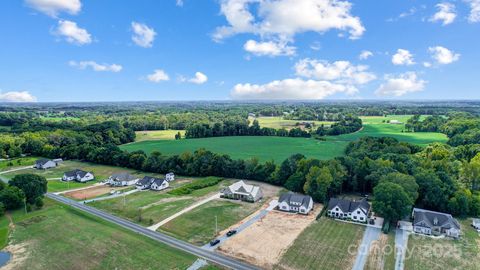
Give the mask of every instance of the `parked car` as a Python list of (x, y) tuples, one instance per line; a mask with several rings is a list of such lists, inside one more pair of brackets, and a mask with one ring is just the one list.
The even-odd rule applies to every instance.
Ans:
[(226, 235), (228, 236), (226, 237), (229, 237), (237, 233), (237, 230), (232, 230), (228, 231)]
[(210, 243), (210, 246), (214, 246), (218, 244), (219, 242), (220, 244), (220, 240), (218, 239), (214, 239), (216, 240), (212, 240)]

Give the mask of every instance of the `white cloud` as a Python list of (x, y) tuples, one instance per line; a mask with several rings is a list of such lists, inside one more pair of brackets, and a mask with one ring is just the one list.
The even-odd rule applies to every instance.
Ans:
[(337, 83), (352, 84), (350, 85), (359, 84), (365, 84), (375, 79), (376, 78), (375, 74), (368, 72), (368, 66), (362, 65), (354, 65), (347, 61), (336, 61), (332, 63), (323, 60), (307, 59), (302, 59), (295, 64), (295, 70), (297, 75), (302, 77), (323, 80), (334, 81)]
[(351, 39), (355, 39), (361, 37), (365, 30), (359, 17), (350, 15), (351, 3), (347, 1), (333, 0), (279, 0), (275, 1), (259, 0), (221, 0), (221, 12), (226, 18), (229, 25), (217, 28), (213, 35), (214, 40), (218, 41), (233, 35), (241, 33), (251, 33), (259, 35), (263, 37), (275, 37), (279, 39), (292, 40), (296, 34), (311, 31), (322, 33), (335, 29), (342, 31), (348, 31)]
[(0, 92), (0, 102), (36, 102), (37, 98), (29, 93), (28, 91), (9, 91), (11, 92), (6, 92), (4, 93)]
[(326, 81), (306, 80), (298, 78), (292, 79), (278, 80), (265, 84), (239, 84), (235, 85), (231, 93), (232, 98), (237, 99), (250, 99), (254, 100), (263, 99), (300, 99), (304, 100), (315, 99), (323, 99), (337, 93), (342, 93), (353, 94), (358, 91), (355, 87), (347, 86), (341, 84), (337, 84)]
[(167, 81), (170, 79), (167, 73), (164, 71), (160, 69), (157, 69), (153, 71), (155, 72), (146, 76), (149, 81), (157, 83), (163, 81)]
[(77, 14), (81, 9), (82, 4), (81, 4), (80, 0), (25, 0), (26, 4), (31, 7), (47, 15), (52, 17), (56, 17), (61, 12), (66, 12), (73, 15)]
[(197, 84), (202, 84), (208, 81), (208, 78), (204, 73), (200, 72), (196, 72), (195, 75), (195, 77), (188, 80), (189, 82)]
[(372, 52), (367, 50), (364, 50), (360, 53), (359, 58), (361, 60), (365, 60), (374, 55), (373, 54)]
[(413, 57), (413, 56), (408, 50), (402, 49), (398, 49), (396, 55), (395, 53), (392, 57), (392, 63), (395, 65), (411, 65), (415, 64)]
[(54, 34), (60, 36), (64, 37), (67, 42), (75, 44), (80, 45), (88, 44), (92, 42), (92, 40), (91, 36), (86, 29), (85, 29), (78, 27), (76, 23), (71, 21), (65, 20), (60, 20), (57, 27), (54, 32)]
[(295, 54), (296, 48), (292, 46), (288, 46), (285, 42), (275, 42), (271, 41), (265, 42), (258, 42), (254, 40), (248, 40), (244, 45), (244, 49), (248, 52), (253, 54), (257, 56), (279, 56), (283, 55), (290, 56)]
[(447, 2), (442, 2), (444, 3), (438, 3), (436, 6), (438, 10), (429, 20), (429, 21), (434, 22), (441, 21), (443, 25), (447, 25), (453, 23), (457, 15), (456, 12), (455, 5)]
[(82, 61), (78, 62), (74, 61), (69, 61), (69, 65), (73, 67), (75, 67), (79, 69), (85, 69), (89, 67), (93, 69), (91, 70), (98, 71), (102, 71), (119, 72), (124, 68), (120, 65), (116, 64), (99, 64), (94, 61)]
[(422, 80), (418, 78), (416, 72), (408, 72), (397, 75), (399, 76), (389, 75), (385, 75), (385, 82), (376, 90), (375, 94), (382, 96), (393, 96), (397, 97), (402, 96), (409, 93), (422, 91), (425, 87), (426, 81)]
[(480, 0), (465, 0), (470, 6), (471, 9), (470, 12), (468, 19), (469, 19), (469, 22), (474, 23), (480, 22)]
[(183, 0), (176, 0), (176, 5), (182, 7), (184, 4)]
[(427, 68), (429, 68), (433, 65), (429, 62), (423, 62), (423, 66)]
[(433, 59), (439, 64), (450, 64), (454, 62), (459, 60), (460, 56), (460, 54), (454, 52), (444, 47), (440, 46), (435, 46), (437, 47), (431, 47), (428, 49), (431, 54)]
[(144, 24), (135, 22), (131, 22), (132, 30), (134, 33), (132, 36), (132, 41), (139, 46), (146, 48), (152, 47), (153, 45), (154, 40), (157, 33), (154, 30), (154, 29)]

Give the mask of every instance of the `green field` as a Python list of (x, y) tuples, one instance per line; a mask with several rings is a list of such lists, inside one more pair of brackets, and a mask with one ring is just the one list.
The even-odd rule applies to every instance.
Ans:
[[(341, 222), (322, 217), (319, 221), (316, 221), (306, 228), (288, 249), (282, 257), (279, 264), (275, 269), (294, 269), (301, 270), (316, 269), (320, 266), (324, 269), (336, 269), (343, 270), (352, 269), (355, 258), (355, 254), (349, 255), (349, 245), (359, 245), (365, 229), (364, 226)], [(356, 251), (356, 248), (351, 249)]]
[(158, 140), (174, 140), (176, 135), (179, 131), (181, 134), (183, 138), (186, 132), (183, 130), (153, 130), (151, 131), (136, 131), (136, 137), (135, 141)]
[(128, 151), (143, 150), (148, 153), (155, 151), (159, 151), (165, 155), (169, 155), (180, 154), (184, 152), (192, 152), (198, 149), (203, 148), (218, 153), (227, 154), (236, 159), (245, 159), (256, 157), (261, 161), (273, 160), (278, 163), (295, 153), (301, 153), (310, 158), (325, 159), (329, 159), (343, 155), (346, 145), (350, 142), (366, 136), (386, 136), (393, 137), (399, 140), (416, 144), (423, 146), (433, 142), (446, 142), (447, 138), (444, 134), (427, 132), (423, 133), (403, 133), (404, 125), (386, 124), (387, 120), (397, 120), (405, 123), (410, 116), (403, 116), (373, 117), (361, 117), (365, 124), (363, 129), (359, 132), (337, 136), (327, 136), (325, 141), (316, 140), (311, 138), (270, 137), (248, 136), (206, 138), (196, 139), (170, 140), (162, 140), (146, 141), (128, 144), (121, 146), (121, 148)]
[(296, 127), (296, 123), (301, 122), (313, 122), (315, 123), (315, 127), (319, 127), (321, 125), (329, 126), (333, 123), (335, 122), (331, 121), (316, 121), (304, 120), (306, 121), (300, 120), (286, 120), (282, 118), (284, 117), (258, 117), (254, 119), (253, 118), (249, 119), (251, 122), (256, 119), (259, 123), (260, 127), (265, 127), (269, 128), (282, 129), (282, 128), (289, 129)]
[[(31, 212), (26, 215), (21, 211), (16, 211), (12, 213), (14, 228), (10, 233), (10, 243), (6, 249), (14, 253), (12, 263), (18, 263), (10, 269), (27, 269), (31, 270), (50, 269), (185, 269), (195, 261), (195, 257), (135, 233), (126, 230), (118, 226), (61, 204), (46, 199), (46, 204), (42, 210)], [(8, 222), (6, 217), (1, 217), (0, 222), (1, 230)]]
[(458, 240), (448, 239), (434, 239), (429, 237), (417, 235), (410, 235), (408, 242), (408, 246), (405, 263), (405, 269), (415, 270), (460, 269), (470, 270), (479, 269), (480, 261), (480, 236), (478, 232), (470, 226), (472, 219), (459, 220), (463, 234)]
[(224, 230), (240, 221), (254, 212), (262, 205), (258, 203), (245, 203), (220, 200), (215, 200), (200, 206), (176, 218), (162, 226), (159, 230), (175, 237), (197, 245), (204, 245), (216, 237), (215, 224), (215, 216), (217, 217), (218, 225), (218, 232)]

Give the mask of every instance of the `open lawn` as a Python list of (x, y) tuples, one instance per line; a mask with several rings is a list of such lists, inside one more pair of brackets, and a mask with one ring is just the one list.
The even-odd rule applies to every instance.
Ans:
[(38, 158), (34, 157), (25, 157), (23, 158), (17, 158), (9, 160), (1, 160), (0, 163), (0, 172), (9, 170), (14, 169), (17, 167), (23, 167), (33, 165)]
[(372, 242), (372, 245), (370, 249), (366, 264), (364, 270), (395, 270), (395, 230), (391, 230), (388, 234), (380, 234), (379, 240)]
[(157, 140), (175, 140), (175, 135), (179, 132), (181, 133), (182, 137), (183, 138), (185, 134), (185, 130), (153, 130), (151, 131), (136, 131), (136, 137), (135, 141)]
[(405, 126), (401, 124), (389, 124), (385, 122), (388, 120), (397, 120), (403, 122), (407, 120), (411, 116), (390, 116), (386, 117), (361, 117), (365, 123), (363, 129), (359, 132), (337, 136), (327, 136), (325, 141), (316, 140), (311, 138), (301, 138), (279, 137), (272, 136), (268, 137), (250, 136), (222, 137), (193, 139), (171, 140), (160, 140), (146, 141), (128, 144), (121, 146), (121, 148), (128, 151), (143, 150), (148, 153), (155, 151), (159, 151), (165, 155), (169, 155), (180, 154), (186, 152), (192, 152), (198, 149), (203, 148), (218, 153), (230, 155), (233, 159), (248, 159), (256, 156), (260, 161), (273, 160), (278, 163), (284, 160), (293, 154), (297, 153), (301, 153), (310, 158), (324, 159), (330, 159), (344, 154), (344, 150), (347, 144), (362, 137), (369, 136), (376, 136), (374, 137), (386, 136), (393, 137), (399, 140), (423, 146), (433, 142), (446, 142), (447, 138), (444, 134), (436, 133), (410, 133), (402, 132)]
[(443, 239), (434, 239), (429, 237), (417, 235), (410, 235), (408, 242), (408, 248), (405, 263), (405, 269), (414, 270), (426, 270), (455, 269), (470, 270), (479, 269), (480, 261), (480, 237), (478, 232), (470, 226), (471, 219), (458, 220), (461, 224), (463, 234), (459, 240), (455, 240), (447, 238)]
[[(11, 240), (6, 250), (13, 254), (13, 258), (5, 268), (18, 270), (27, 269), (31, 270), (42, 269), (76, 269), (80, 270), (87, 269), (185, 269), (195, 261), (195, 257), (157, 242), (148, 238), (132, 232), (85, 213), (47, 199), (43, 209), (31, 212), (26, 215), (21, 211), (16, 211), (12, 214), (14, 226), (10, 234)], [(3, 229), (6, 217), (2, 217), (0, 223)]]
[(302, 122), (313, 122), (315, 123), (315, 127), (318, 127), (323, 124), (326, 126), (330, 126), (330, 125), (335, 122), (329, 121), (321, 121), (299, 120), (286, 120), (282, 118), (284, 117), (258, 117), (254, 119), (253, 118), (249, 118), (250, 122), (251, 122), (256, 119), (259, 123), (260, 127), (264, 127), (271, 128), (280, 129), (284, 128), (288, 130), (297, 127), (295, 123)]
[(187, 207), (202, 197), (218, 192), (223, 186), (227, 185), (230, 181), (225, 180), (216, 185), (193, 191), (191, 194), (184, 196), (179, 196), (168, 194), (169, 189), (160, 192), (154, 191), (144, 191), (138, 192), (125, 196), (125, 204), (124, 201), (124, 197), (120, 197), (101, 201), (95, 201), (88, 204), (92, 206), (106, 211), (116, 215), (147, 226), (157, 223), (166, 218)]
[[(365, 227), (360, 225), (345, 223), (323, 217), (318, 221), (316, 221), (303, 231), (293, 244), (282, 257), (280, 262), (274, 269), (295, 269), (299, 270), (316, 269), (351, 269), (356, 258), (356, 254), (349, 254), (349, 250), (355, 251), (361, 241)], [(354, 248), (349, 249), (350, 245), (354, 245)]]
[(261, 206), (261, 203), (256, 203), (236, 202), (224, 200), (214, 200), (198, 207), (176, 218), (162, 226), (159, 230), (175, 237), (197, 245), (202, 245), (207, 243), (216, 237), (217, 232), (215, 230), (215, 217), (217, 217), (218, 223), (218, 232), (219, 232), (227, 228), (253, 213)]

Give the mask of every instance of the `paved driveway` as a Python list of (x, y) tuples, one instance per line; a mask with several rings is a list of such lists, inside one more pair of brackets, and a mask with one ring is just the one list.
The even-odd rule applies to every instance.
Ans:
[(395, 261), (395, 270), (403, 270), (404, 268), (404, 263), (408, 241), (409, 232), (405, 230), (401, 229), (396, 229), (395, 240), (395, 248), (396, 252)]
[(359, 247), (357, 253), (358, 251), (357, 256), (353, 267), (352, 270), (363, 270), (366, 263), (372, 242), (378, 240), (381, 233), (381, 229), (377, 227), (369, 226), (367, 226), (361, 243)]

